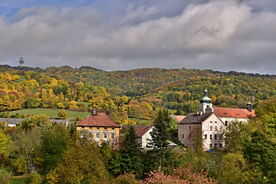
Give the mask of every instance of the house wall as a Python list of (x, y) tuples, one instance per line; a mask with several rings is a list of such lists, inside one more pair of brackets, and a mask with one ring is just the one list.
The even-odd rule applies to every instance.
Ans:
[(203, 122), (202, 123), (202, 138), (203, 148), (205, 151), (214, 148), (224, 148), (225, 146), (225, 140), (224, 135), (225, 127), (224, 123), (215, 115), (213, 114)]
[(152, 135), (151, 137), (150, 132), (152, 132), (153, 128), (152, 126), (140, 139), (141, 143), (141, 148), (145, 149), (145, 147), (146, 149), (148, 144), (152, 139)]
[(244, 123), (248, 122), (249, 119), (245, 118), (240, 118), (226, 117), (220, 117), (220, 118), (226, 126), (226, 123), (228, 127), (231, 123), (232, 122), (236, 122), (234, 121), (240, 122), (244, 122)]
[(201, 124), (179, 124), (178, 129), (178, 138), (181, 143), (189, 147), (193, 147), (194, 145), (194, 136), (193, 134), (197, 131), (202, 129)]
[[(120, 128), (114, 128), (96, 127), (77, 127), (77, 130), (80, 131), (87, 131), (90, 135), (91, 138), (99, 145), (100, 145), (105, 142), (110, 144), (111, 145), (115, 147), (118, 147), (119, 145), (119, 136)], [(107, 134), (107, 138), (104, 137), (105, 133)], [(114, 134), (114, 138), (112, 138), (112, 134)], [(99, 134), (99, 137), (97, 137), (97, 134)]]

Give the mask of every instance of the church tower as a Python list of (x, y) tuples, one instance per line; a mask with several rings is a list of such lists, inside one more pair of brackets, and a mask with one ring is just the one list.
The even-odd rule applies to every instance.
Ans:
[(204, 97), (200, 99), (200, 106), (199, 104), (200, 113), (213, 112), (212, 105), (212, 101), (208, 96), (208, 91), (206, 88), (204, 91), (205, 96)]

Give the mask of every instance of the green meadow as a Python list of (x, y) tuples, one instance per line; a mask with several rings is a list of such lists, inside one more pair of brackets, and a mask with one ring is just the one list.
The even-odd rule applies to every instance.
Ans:
[[(36, 108), (32, 109), (25, 109), (13, 111), (9, 111), (10, 115), (14, 115), (18, 113), (18, 114), (27, 115), (31, 115), (44, 114), (51, 118), (58, 118), (58, 111), (59, 113), (60, 109), (55, 109), (39, 108)], [(64, 110), (67, 114), (67, 118), (74, 119), (79, 116), (82, 119), (86, 117), (91, 113), (87, 112), (82, 112), (76, 111)]]

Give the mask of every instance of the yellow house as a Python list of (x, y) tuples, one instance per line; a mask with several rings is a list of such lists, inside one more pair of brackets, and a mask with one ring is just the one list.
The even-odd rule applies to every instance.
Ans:
[(115, 148), (119, 148), (119, 144), (120, 126), (112, 120), (106, 113), (100, 112), (94, 112), (94, 113), (83, 120), (78, 124), (77, 125), (77, 130), (80, 131), (87, 131), (92, 139), (99, 145), (100, 145), (105, 142), (108, 143)]

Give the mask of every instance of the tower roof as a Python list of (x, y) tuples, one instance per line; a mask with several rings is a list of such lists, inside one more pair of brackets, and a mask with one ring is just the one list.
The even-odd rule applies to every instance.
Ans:
[(212, 101), (208, 96), (208, 91), (206, 88), (204, 91), (205, 96), (204, 97), (200, 99), (200, 103), (211, 103)]

